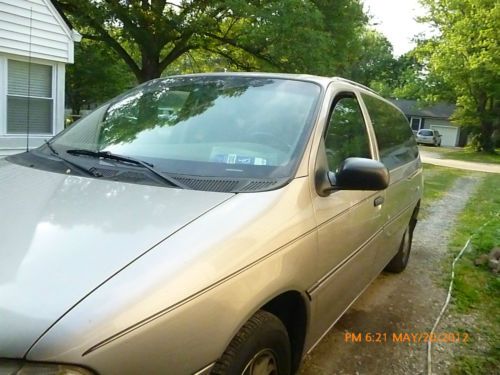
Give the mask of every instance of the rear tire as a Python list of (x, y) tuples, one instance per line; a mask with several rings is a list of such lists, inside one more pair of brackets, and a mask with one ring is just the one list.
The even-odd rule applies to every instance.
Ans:
[(397, 253), (387, 265), (384, 270), (393, 273), (399, 273), (405, 270), (408, 263), (411, 250), (411, 246), (412, 240), (413, 229), (410, 223), (407, 227), (400, 245), (400, 247)]
[(291, 350), (289, 337), (286, 328), (279, 318), (272, 314), (263, 310), (259, 310), (256, 314), (249, 319), (232, 340), (226, 350), (217, 362), (211, 372), (214, 375), (234, 375), (238, 374), (249, 375), (290, 375), (291, 371)]

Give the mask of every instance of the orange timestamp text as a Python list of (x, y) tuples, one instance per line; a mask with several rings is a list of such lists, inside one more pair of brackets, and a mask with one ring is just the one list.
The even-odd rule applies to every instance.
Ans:
[(469, 339), (469, 334), (464, 332), (442, 332), (438, 333), (432, 332), (380, 332), (349, 332), (347, 330), (344, 334), (344, 342), (349, 343), (372, 343), (376, 344), (391, 343), (412, 344), (432, 342), (433, 343), (466, 343)]

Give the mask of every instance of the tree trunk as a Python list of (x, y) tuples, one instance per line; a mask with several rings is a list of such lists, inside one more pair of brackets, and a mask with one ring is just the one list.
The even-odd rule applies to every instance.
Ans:
[(82, 102), (80, 98), (78, 97), (73, 96), (70, 100), (71, 106), (71, 115), (80, 115), (81, 106)]
[(493, 136), (493, 131), (494, 129), (493, 122), (490, 116), (494, 109), (493, 107), (494, 103), (488, 100), (494, 98), (488, 98), (487, 94), (483, 92), (478, 97), (478, 103), (477, 110), (479, 115), (480, 121), (480, 133), (478, 138), (480, 150), (478, 151), (490, 152), (494, 152), (495, 148), (492, 136)]
[(479, 136), (479, 144), (481, 148), (481, 151), (492, 153), (493, 153), (495, 149), (492, 136), (493, 136), (493, 126), (492, 122), (487, 120), (483, 120), (481, 124), (481, 132)]
[(152, 79), (159, 78), (161, 75), (159, 60), (159, 55), (153, 54), (149, 51), (144, 51), (143, 49), (142, 54), (142, 66), (139, 75), (136, 75), (139, 83), (143, 83)]

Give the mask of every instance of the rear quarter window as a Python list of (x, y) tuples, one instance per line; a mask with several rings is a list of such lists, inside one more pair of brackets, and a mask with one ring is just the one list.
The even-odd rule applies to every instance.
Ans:
[(416, 142), (407, 119), (404, 114), (388, 103), (371, 95), (365, 94), (361, 94), (370, 116), (377, 141), (381, 162), (390, 170), (412, 161), (419, 156)]

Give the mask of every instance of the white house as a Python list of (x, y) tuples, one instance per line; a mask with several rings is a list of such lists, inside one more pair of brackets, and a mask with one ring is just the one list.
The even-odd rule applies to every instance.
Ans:
[(0, 0), (0, 156), (20, 152), (26, 149), (29, 134), (29, 148), (38, 147), (42, 142), (62, 130), (64, 126), (64, 108), (65, 64), (73, 63), (74, 53), (74, 42), (78, 42), (82, 37), (71, 29), (49, 0)]

